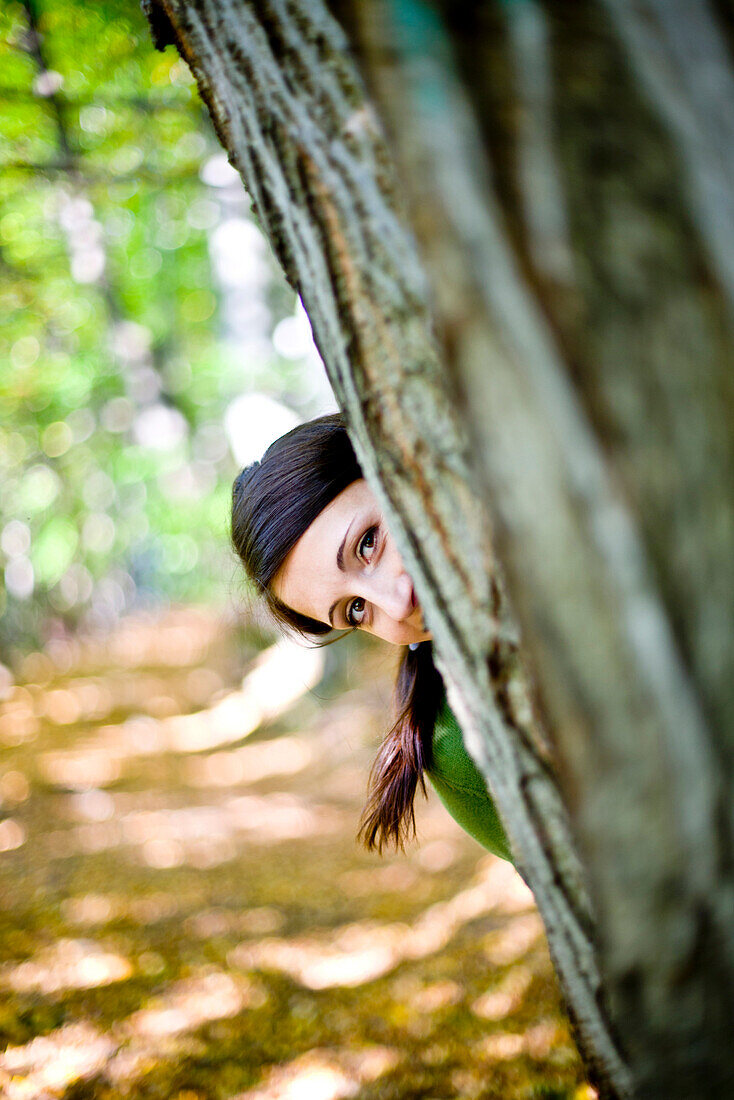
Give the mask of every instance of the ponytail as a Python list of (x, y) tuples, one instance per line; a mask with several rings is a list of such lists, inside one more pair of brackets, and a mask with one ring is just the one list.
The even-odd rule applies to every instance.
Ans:
[(358, 837), (368, 849), (382, 853), (383, 847), (391, 844), (400, 849), (415, 833), (414, 797), (419, 784), (425, 797), (426, 793), (423, 771), (431, 766), (433, 729), (444, 692), (443, 681), (433, 662), (431, 642), (424, 642), (413, 651), (405, 647), (397, 675), (394, 696), (398, 718), (381, 745), (371, 770), (367, 803), (363, 812)]

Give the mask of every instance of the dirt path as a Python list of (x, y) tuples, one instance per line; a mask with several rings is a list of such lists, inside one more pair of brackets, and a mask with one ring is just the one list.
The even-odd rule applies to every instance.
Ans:
[(433, 795), (419, 811), (419, 845), (381, 860), (357, 847), (354, 838), (371, 757), (384, 720), (384, 681), (360, 690), (316, 689), (287, 706), (317, 671), (282, 650), (272, 650), (241, 689), (242, 651), (223, 622), (202, 612), (182, 611), (160, 620), (132, 620), (112, 638), (83, 646), (64, 642), (26, 659), (22, 679), (0, 706), (2, 761), (0, 823), (0, 1095), (8, 1100), (62, 1097), (66, 1100), (256, 1100), (527, 1098), (592, 1098), (569, 1039), (540, 924), (527, 891), (510, 867), (486, 854), (455, 826)]

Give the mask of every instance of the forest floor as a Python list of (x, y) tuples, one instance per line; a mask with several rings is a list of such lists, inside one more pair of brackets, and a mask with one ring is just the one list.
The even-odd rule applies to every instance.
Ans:
[(329, 1100), (448, 1100), (455, 1097), (512, 1100), (591, 1097), (563, 1015), (541, 925), (530, 894), (509, 864), (489, 856), (454, 824), (432, 793), (418, 812), (419, 840), (403, 853), (371, 856), (354, 842), (369, 766), (386, 717), (386, 669), (364, 650), (357, 689), (333, 678), (303, 692), (318, 674), (311, 654), (273, 646), (241, 682), (246, 648), (228, 622), (202, 610), (178, 610), (160, 618), (137, 617), (97, 642), (60, 641), (24, 659), (21, 679), (0, 704), (3, 765), (0, 780), (0, 1095), (8, 1100)]

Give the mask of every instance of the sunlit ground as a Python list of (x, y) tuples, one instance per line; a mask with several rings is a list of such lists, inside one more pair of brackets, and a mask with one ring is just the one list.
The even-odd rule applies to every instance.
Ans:
[(528, 891), (509, 866), (488, 856), (456, 827), (433, 796), (419, 812), (420, 843), (382, 860), (357, 848), (354, 838), (371, 756), (385, 720), (386, 667), (368, 651), (353, 684), (319, 686), (321, 653), (276, 645), (245, 667), (230, 626), (215, 614), (181, 610), (161, 619), (132, 619), (102, 641), (58, 644), (24, 659), (21, 683), (7, 688), (1, 704), (0, 937), (0, 1095), (9, 1100), (152, 1098), (187, 1100), (336, 1100), (340, 1098), (591, 1098), (562, 1015), (541, 926)]

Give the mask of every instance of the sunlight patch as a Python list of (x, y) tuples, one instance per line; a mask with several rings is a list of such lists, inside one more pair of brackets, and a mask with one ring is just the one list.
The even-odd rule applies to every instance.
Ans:
[(197, 978), (187, 979), (176, 983), (148, 1007), (133, 1014), (125, 1023), (124, 1031), (137, 1037), (160, 1038), (175, 1035), (194, 1029), (209, 1021), (234, 1016), (260, 998), (255, 997), (255, 987), (246, 983), (237, 983), (224, 972), (214, 972)]
[(308, 648), (289, 639), (282, 639), (262, 653), (254, 663), (252, 670), (245, 677), (240, 691), (231, 693), (208, 710), (190, 715), (182, 715), (168, 720), (168, 746), (172, 751), (187, 752), (199, 751), (244, 738), (264, 723), (282, 714), (307, 692), (317, 685), (323, 675), (324, 655), (318, 648)]
[[(346, 814), (338, 808), (313, 803), (295, 795), (279, 792), (265, 795), (241, 795), (213, 805), (192, 805), (152, 810), (136, 810), (115, 816), (111, 820), (88, 822), (67, 830), (55, 830), (44, 838), (47, 858), (68, 858), (81, 851), (87, 853), (103, 852), (118, 847), (129, 847), (143, 864), (156, 869), (168, 869), (185, 864), (204, 869), (235, 859), (241, 850), (239, 840), (244, 834), (249, 842), (267, 846), (313, 836), (334, 835), (344, 828)], [(108, 812), (107, 802), (102, 804), (96, 799), (82, 803), (88, 812), (96, 808)], [(73, 802), (69, 804), (73, 811), (78, 804)]]
[[(343, 926), (327, 934), (281, 939), (271, 938), (255, 943), (242, 943), (230, 953), (230, 963), (245, 969), (261, 967), (287, 973), (310, 989), (358, 986), (382, 976), (406, 960), (423, 958), (441, 950), (464, 924), (495, 909), (507, 874), (505, 861), (493, 860), (483, 863), (474, 883), (447, 901), (432, 905), (412, 923), (381, 924), (373, 921), (357, 922)], [(540, 918), (535, 914), (513, 919), (504, 940), (497, 942), (500, 948), (526, 951), (542, 932)], [(517, 923), (518, 929), (513, 935), (512, 930)]]
[(542, 921), (536, 912), (517, 917), (503, 928), (489, 934), (484, 941), (484, 948), (487, 959), (495, 966), (508, 966), (521, 960), (541, 938), (543, 934)]
[(7, 818), (0, 823), (0, 852), (12, 851), (19, 848), (25, 843), (26, 837), (24, 826), (12, 818)]
[(533, 972), (526, 966), (518, 964), (505, 974), (497, 987), (477, 999), (471, 1006), (474, 1013), (481, 1018), (496, 1021), (505, 1018), (518, 1010), (521, 1005), (533, 979)]
[(231, 1100), (339, 1100), (356, 1095), (363, 1084), (373, 1082), (396, 1067), (400, 1060), (399, 1053), (388, 1047), (371, 1047), (361, 1050), (329, 1050), (316, 1048), (290, 1062), (271, 1069), (262, 1084), (236, 1096)]
[(230, 751), (214, 753), (208, 756), (192, 758), (186, 762), (186, 776), (189, 784), (196, 787), (228, 787), (248, 783), (254, 783), (266, 778), (298, 774), (313, 760), (313, 749), (303, 737), (286, 736), (279, 738)]
[(0, 1082), (5, 1100), (28, 1100), (44, 1095), (47, 1089), (59, 1090), (81, 1078), (88, 1077), (102, 1069), (115, 1049), (116, 1044), (112, 1038), (101, 1034), (89, 1024), (79, 1023), (64, 1027), (46, 1036), (37, 1037), (23, 1047), (9, 1047), (0, 1056)]
[(13, 966), (5, 966), (0, 973), (0, 984), (19, 992), (56, 993), (65, 990), (94, 988), (124, 980), (132, 974), (133, 968), (129, 960), (120, 955), (105, 950), (92, 941), (64, 939), (41, 951), (32, 958)]
[(486, 1037), (472, 1046), (477, 1056), (485, 1058), (490, 1061), (509, 1061), (523, 1055), (539, 1060), (551, 1057), (553, 1061), (560, 1063), (573, 1059), (575, 1055), (568, 1035), (565, 1029), (553, 1021), (547, 1020), (539, 1023), (523, 1032), (500, 1031)]
[[(127, 762), (132, 759), (167, 753), (197, 753), (246, 738), (264, 723), (281, 715), (319, 682), (323, 674), (324, 658), (320, 650), (303, 646), (284, 638), (260, 654), (238, 691), (229, 692), (207, 709), (191, 713), (157, 717), (138, 715), (118, 724), (110, 724), (100, 727), (93, 738), (79, 742), (74, 749), (45, 752), (39, 756), (38, 766), (45, 778), (54, 785), (79, 790), (109, 786), (119, 779)], [(235, 756), (212, 762), (194, 762), (192, 775), (204, 779), (196, 785), (222, 785), (219, 780), (230, 766), (245, 780), (255, 781), (268, 775), (291, 774), (305, 766), (311, 759), (309, 747), (293, 739), (290, 746), (292, 753), (288, 764), (276, 748), (261, 746), (250, 756)], [(74, 722), (80, 717), (79, 702), (74, 692), (58, 690), (47, 694), (47, 700), (54, 700), (56, 722)], [(19, 711), (4, 718), (7, 743), (18, 743), (26, 734), (27, 719), (35, 723), (32, 712)]]
[(46, 1100), (49, 1090), (61, 1090), (73, 1082), (97, 1074), (103, 1074), (105, 1081), (118, 1083), (130, 1080), (161, 1059), (177, 1058), (190, 1040), (186, 1035), (206, 1022), (236, 1015), (245, 1008), (260, 1008), (266, 1001), (267, 993), (253, 981), (233, 979), (222, 971), (210, 971), (173, 984), (145, 1007), (117, 1023), (104, 1035), (87, 1023), (69, 1025), (0, 1054), (0, 1096), (5, 1100)]

